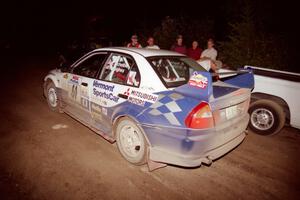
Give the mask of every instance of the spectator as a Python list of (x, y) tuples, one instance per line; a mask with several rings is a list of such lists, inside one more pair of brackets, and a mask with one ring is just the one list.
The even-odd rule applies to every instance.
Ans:
[(212, 61), (216, 61), (217, 54), (217, 50), (214, 47), (214, 43), (213, 39), (209, 38), (211, 39), (208, 39), (207, 44), (207, 49), (204, 50), (201, 55), (201, 59), (210, 59)]
[(142, 46), (138, 43), (138, 39), (137, 35), (132, 35), (131, 39), (131, 43), (129, 43), (128, 42), (127, 47), (142, 48)]
[(217, 51), (218, 50), (214, 49), (214, 41), (211, 39), (210, 38), (207, 42), (207, 49), (204, 50), (201, 55), (200, 59), (198, 61), (199, 64), (207, 70), (209, 71), (211, 68), (215, 68), (215, 70), (217, 70), (222, 67), (222, 62), (218, 60), (216, 60), (217, 56)]
[(155, 45), (154, 40), (154, 38), (153, 37), (149, 37), (147, 41), (148, 44), (149, 45), (144, 48), (149, 49), (160, 49), (159, 46)]
[(187, 52), (185, 45), (183, 45), (183, 39), (182, 35), (178, 35), (176, 39), (176, 43), (173, 45), (172, 44), (171, 50), (174, 51), (175, 51), (182, 54), (186, 54)]
[(220, 78), (218, 74), (218, 72), (217, 65), (213, 62), (211, 62), (211, 66), (210, 67), (209, 72), (212, 73), (212, 78), (214, 82), (219, 80)]
[(195, 60), (199, 60), (202, 52), (202, 49), (198, 47), (198, 43), (197, 41), (193, 41), (192, 43), (192, 47), (187, 50), (187, 56), (189, 56), (189, 57), (194, 59)]

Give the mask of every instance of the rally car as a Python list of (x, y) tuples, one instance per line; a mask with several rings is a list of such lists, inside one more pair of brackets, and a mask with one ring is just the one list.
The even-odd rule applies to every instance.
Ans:
[(111, 142), (116, 142), (121, 155), (129, 162), (138, 165), (146, 163), (160, 163), (191, 167), (199, 166), (203, 163), (209, 164), (215, 159), (230, 151), (243, 141), (249, 118), (248, 111), (251, 89), (255, 86), (252, 71), (243, 71), (234, 76), (213, 82), (211, 74), (194, 61), (179, 53), (162, 50), (148, 50), (144, 49), (115, 47), (109, 48), (97, 49), (85, 55), (69, 67), (50, 71), (44, 80), (44, 93), (51, 110), (66, 113), (78, 120)]

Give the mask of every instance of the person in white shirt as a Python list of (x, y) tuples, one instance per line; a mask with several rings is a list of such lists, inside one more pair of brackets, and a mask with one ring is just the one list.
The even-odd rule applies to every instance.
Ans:
[(154, 38), (153, 37), (149, 37), (147, 41), (148, 44), (149, 45), (144, 48), (149, 49), (160, 49), (159, 46), (155, 45), (154, 42)]
[(221, 61), (217, 61), (216, 59), (217, 57), (217, 51), (214, 47), (214, 43), (213, 39), (209, 38), (207, 42), (207, 49), (204, 50), (201, 55), (199, 60), (197, 62), (203, 67), (207, 70), (209, 71), (211, 69), (216, 69), (220, 68), (222, 64)]
[(200, 59), (209, 59), (213, 61), (215, 61), (217, 57), (217, 51), (214, 47), (214, 43), (213, 39), (210, 38), (207, 42), (207, 49), (204, 50), (201, 55)]

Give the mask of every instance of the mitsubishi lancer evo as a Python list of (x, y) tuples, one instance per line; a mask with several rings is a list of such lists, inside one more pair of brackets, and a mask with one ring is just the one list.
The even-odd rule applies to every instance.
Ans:
[(97, 49), (85, 55), (70, 66), (52, 70), (44, 79), (44, 94), (51, 110), (68, 114), (111, 142), (115, 142), (122, 156), (132, 164), (139, 165), (151, 162), (189, 167), (199, 166), (203, 163), (209, 164), (215, 159), (220, 157), (240, 144), (245, 137), (245, 130), (249, 121), (248, 109), (251, 91), (254, 86), (253, 72), (244, 70), (233, 76), (213, 81), (214, 74), (209, 73), (195, 61), (179, 53), (163, 50), (152, 50), (132, 48), (113, 47)]

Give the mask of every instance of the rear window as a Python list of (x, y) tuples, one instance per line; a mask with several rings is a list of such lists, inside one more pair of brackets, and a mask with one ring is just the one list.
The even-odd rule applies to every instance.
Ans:
[(160, 78), (166, 86), (167, 87), (177, 87), (187, 83), (193, 71), (207, 71), (202, 67), (198, 64), (198, 63), (191, 59), (186, 57), (150, 57), (152, 58), (148, 58), (148, 60)]

